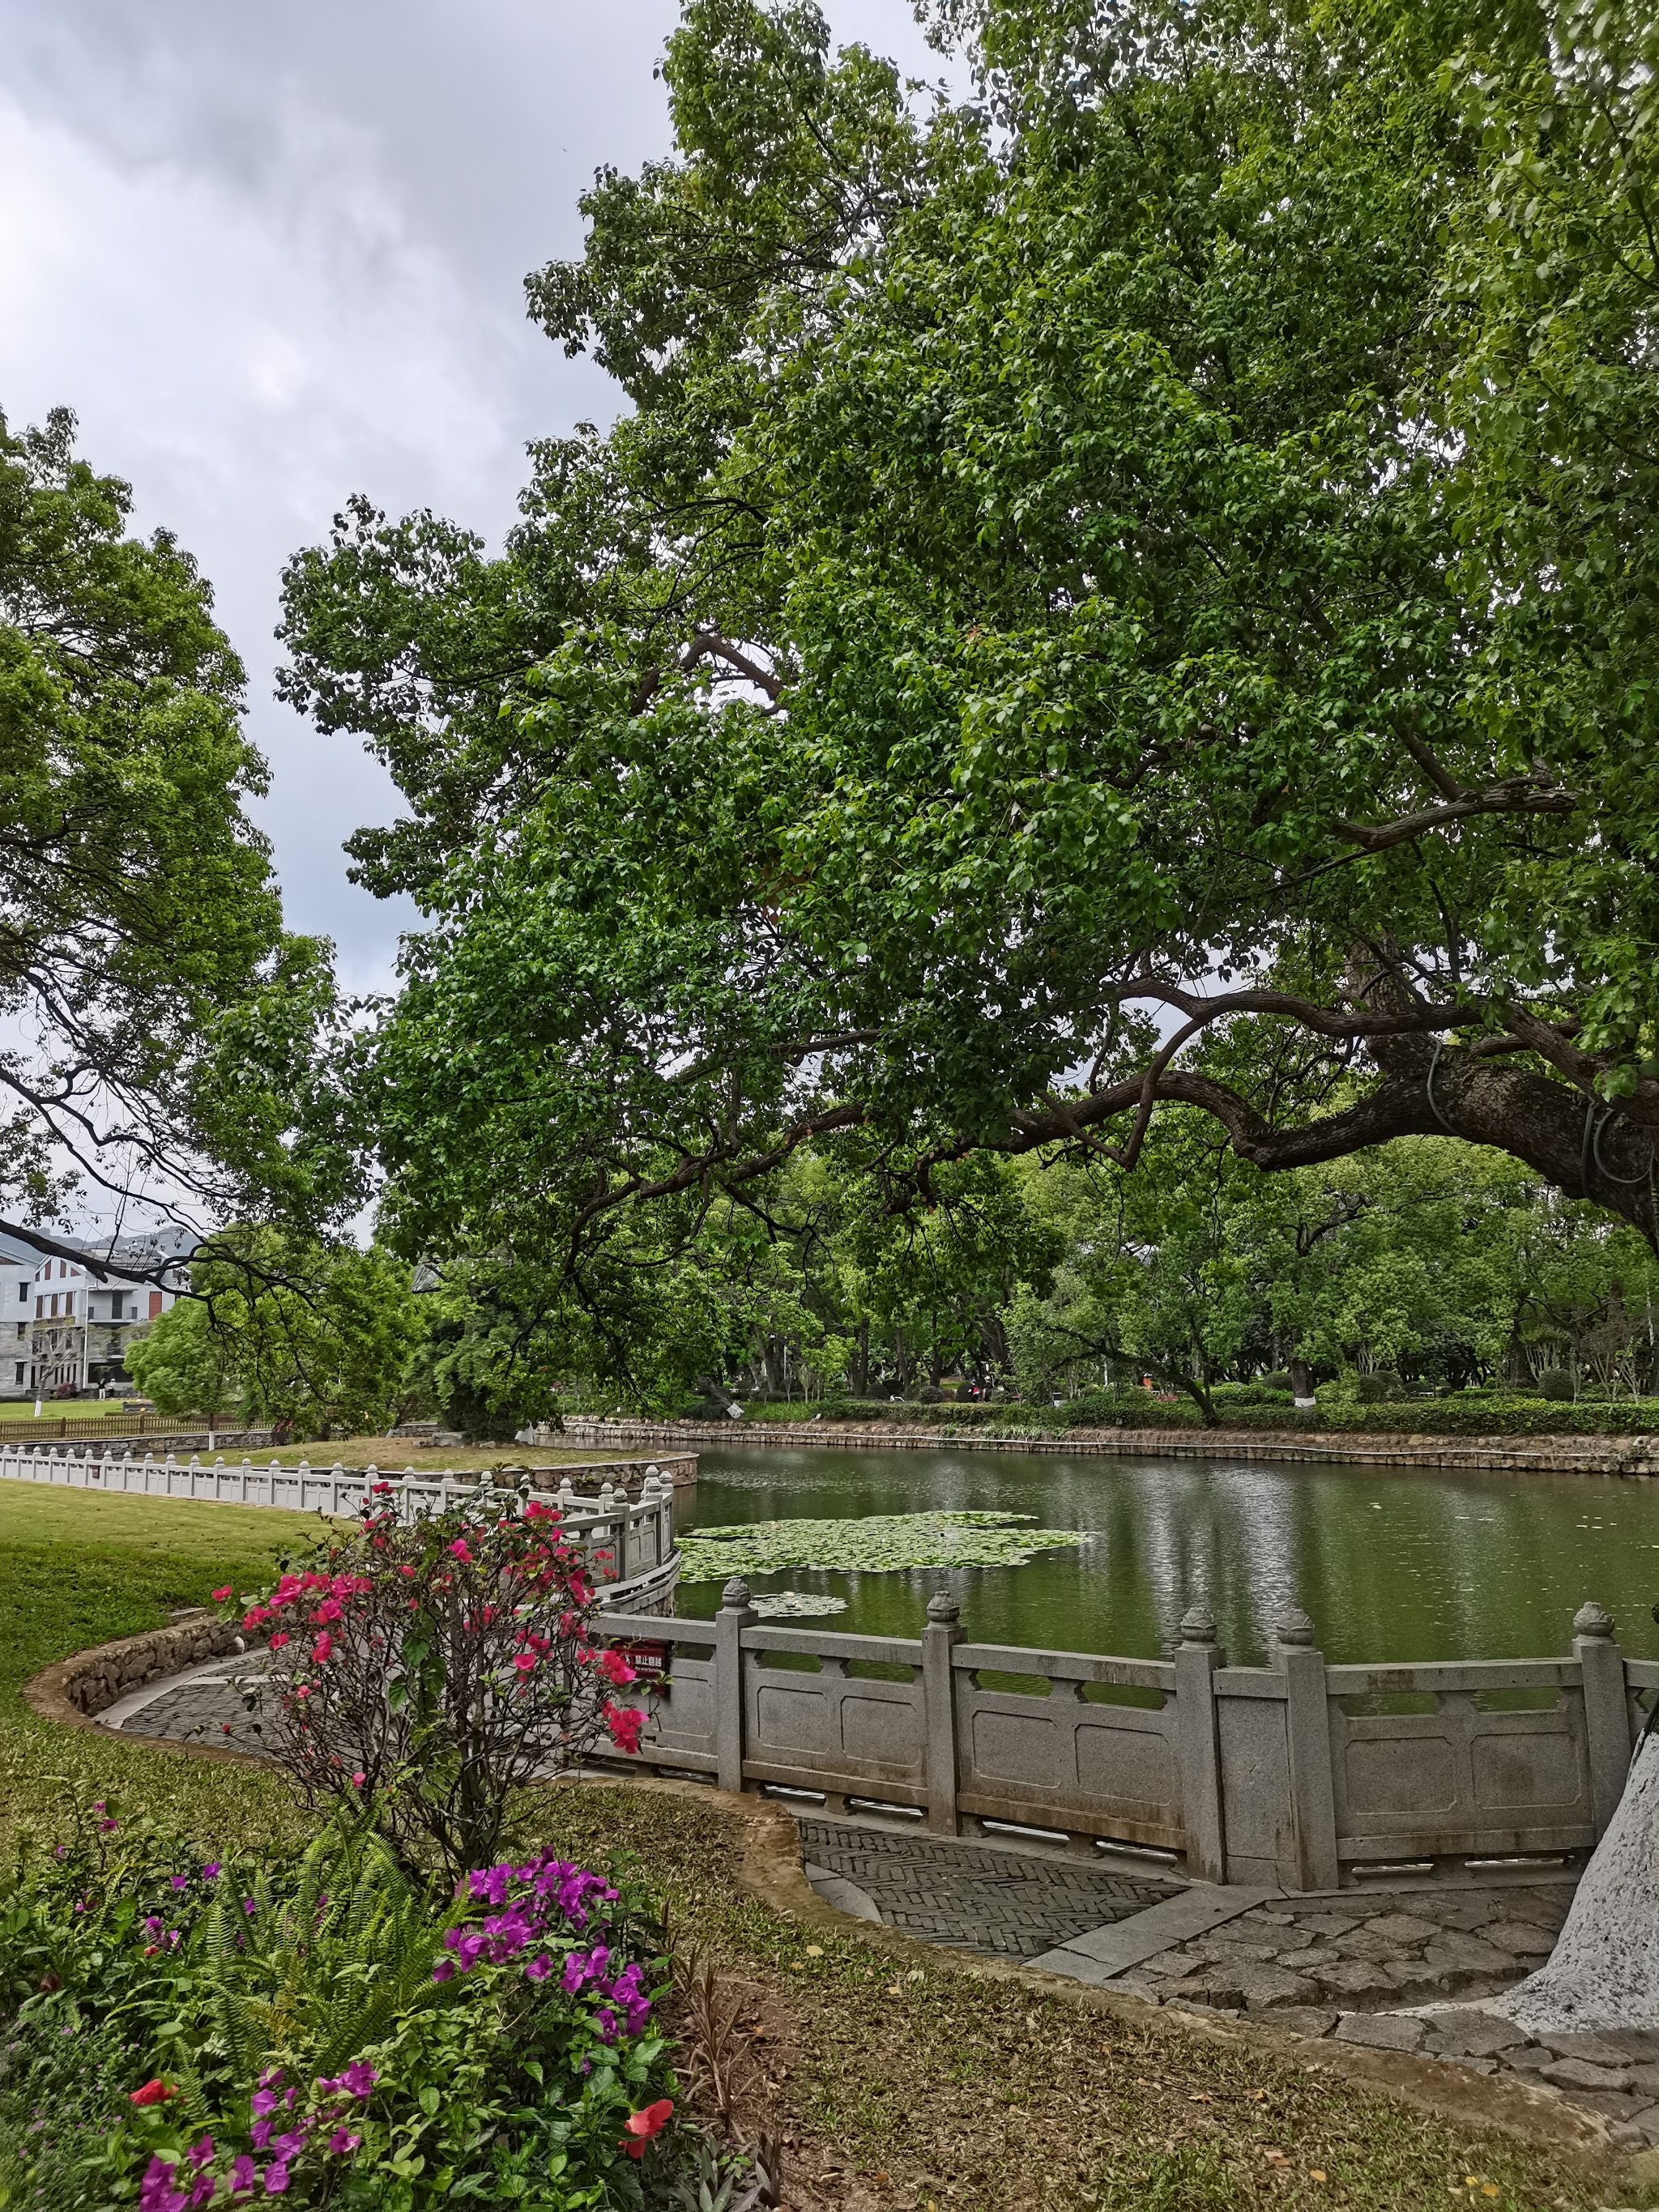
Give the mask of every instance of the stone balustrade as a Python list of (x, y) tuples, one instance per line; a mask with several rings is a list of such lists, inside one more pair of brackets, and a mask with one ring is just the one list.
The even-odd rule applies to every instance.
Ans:
[(879, 1807), (941, 1834), (1036, 1832), (1090, 1856), (1105, 1845), (1180, 1863), (1191, 1877), (1304, 1893), (1405, 1875), (1490, 1879), (1500, 1865), (1575, 1867), (1593, 1847), (1616, 1804), (1643, 1711), (1637, 1692), (1659, 1690), (1659, 1663), (1626, 1658), (1601, 1607), (1582, 1608), (1570, 1657), (1400, 1666), (1328, 1666), (1304, 1614), (1284, 1619), (1267, 1667), (1229, 1667), (1203, 1607), (1189, 1613), (1173, 1654), (1153, 1661), (975, 1644), (963, 1636), (953, 1600), (936, 1595), (920, 1638), (872, 1637), (761, 1625), (735, 1580), (714, 1620), (611, 1619), (612, 1632), (668, 1646), (672, 1680), (635, 1765), (739, 1789), (806, 1793), (836, 1812)]
[[(0, 1449), (0, 1478), (85, 1491), (312, 1512), (331, 1517), (356, 1514), (374, 1486), (381, 1484), (404, 1520), (467, 1501), (479, 1494), (482, 1477), (453, 1469), (433, 1474), (344, 1468), (338, 1461), (329, 1468), (217, 1459), (204, 1467), (199, 1457), (105, 1456), (72, 1451), (19, 1448)], [(585, 1555), (587, 1573), (606, 1607), (623, 1602), (641, 1614), (672, 1609), (681, 1562), (673, 1536), (673, 1480), (647, 1462), (635, 1498), (612, 1477), (629, 1473), (625, 1464), (544, 1471), (536, 1486), (561, 1509), (563, 1535)], [(596, 1496), (578, 1494), (572, 1477), (601, 1475)]]

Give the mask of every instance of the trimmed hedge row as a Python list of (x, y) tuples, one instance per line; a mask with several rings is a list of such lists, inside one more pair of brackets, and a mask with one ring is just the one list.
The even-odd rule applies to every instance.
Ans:
[[(1573, 1404), (1528, 1397), (1471, 1396), (1372, 1404), (1338, 1403), (1300, 1411), (1291, 1406), (1218, 1401), (1218, 1425), (1230, 1429), (1339, 1433), (1620, 1437), (1659, 1434), (1659, 1400)], [(1082, 1427), (1191, 1430), (1203, 1425), (1196, 1407), (1189, 1401), (1173, 1402), (1143, 1392), (1094, 1395), (1056, 1407), (1028, 1403), (922, 1404), (907, 1401), (830, 1401), (815, 1406), (744, 1402), (749, 1424), (799, 1423), (820, 1413), (825, 1421), (853, 1421), (890, 1427), (914, 1425), (1055, 1435)]]

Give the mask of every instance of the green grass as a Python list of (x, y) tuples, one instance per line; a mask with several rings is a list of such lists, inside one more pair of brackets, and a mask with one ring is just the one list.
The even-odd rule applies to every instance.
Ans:
[(22, 1684), (45, 1667), (77, 1650), (164, 1624), (173, 1609), (208, 1601), (210, 1590), (228, 1582), (245, 1589), (268, 1577), (279, 1556), (309, 1541), (319, 1528), (315, 1516), (67, 1491), (0, 1480), (0, 1826), (39, 1828), (57, 1820), (66, 1787), (141, 1796), (150, 1809), (220, 1846), (249, 1835), (296, 1833), (300, 1820), (288, 1789), (275, 1778), (216, 1762), (169, 1759), (39, 1719), (21, 1699)]
[[(352, 1437), (249, 1451), (245, 1455), (257, 1464), (268, 1464), (273, 1458), (287, 1468), (305, 1462), (313, 1467), (327, 1468), (337, 1462), (347, 1468), (363, 1468), (372, 1464), (382, 1471), (412, 1468), (417, 1475), (431, 1475), (447, 1469), (478, 1472), (497, 1466), (554, 1468), (652, 1456), (648, 1451), (630, 1453), (621, 1449), (538, 1448), (509, 1444), (478, 1447), (428, 1447), (410, 1439), (380, 1436)], [(244, 1455), (239, 1447), (224, 1456), (240, 1458)]]
[[(1382, 2096), (1308, 2069), (1318, 2046), (1291, 2057), (1206, 2042), (1154, 2014), (1132, 2027), (1014, 1980), (984, 1979), (949, 1958), (793, 1922), (740, 1890), (731, 1824), (714, 1800), (586, 1786), (526, 1795), (519, 1832), (592, 1864), (620, 1849), (666, 1894), (679, 1941), (702, 1948), (742, 1988), (744, 2033), (766, 2077), (764, 2118), (782, 2129), (794, 2173), (836, 2212), (1212, 2212), (1352, 2207), (1358, 2212), (1441, 2212), (1456, 2199), (1486, 2212), (1576, 2212), (1639, 2199), (1622, 2184), (1615, 2195), (1569, 2158), (1421, 2117)], [(0, 1818), (9, 1828), (52, 1826), (65, 1787), (125, 1797), (217, 1848), (290, 1838), (307, 1820), (278, 1777), (142, 1748), (38, 1720), (18, 1696), (28, 1675), (79, 1649), (156, 1625), (227, 1580), (245, 1589), (316, 1528), (313, 1519), (264, 1510), (70, 1492), (0, 1482)]]

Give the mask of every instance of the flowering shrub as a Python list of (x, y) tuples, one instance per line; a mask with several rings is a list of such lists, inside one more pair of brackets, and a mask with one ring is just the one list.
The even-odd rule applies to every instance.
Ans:
[(556, 1507), (501, 1489), (404, 1526), (384, 1483), (368, 1500), (358, 1530), (331, 1538), (305, 1570), (284, 1573), (270, 1590), (245, 1601), (244, 1626), (268, 1636), (273, 1660), (262, 1726), (264, 1741), (314, 1802), (376, 1802), (386, 1836), (409, 1869), (435, 1854), (451, 1879), (497, 1857), (511, 1794), (527, 1781), (580, 1761), (605, 1738), (633, 1752), (647, 1716), (639, 1705), (617, 1702), (637, 1681), (633, 1668), (600, 1640), (594, 1595), (579, 1553), (562, 1538)]
[(266, 2203), (418, 2212), (453, 2197), (544, 2209), (638, 2204), (638, 2166), (673, 2113), (674, 2087), (652, 2017), (661, 1980), (660, 1931), (641, 1901), (602, 1875), (548, 1858), (475, 1869), (441, 1907), (431, 1904), (370, 1826), (335, 1825), (307, 1853), (273, 1867), (202, 1857), (105, 1809), (57, 1852), (24, 1864), (0, 1902), (0, 1990), (10, 2065), (0, 2085), (0, 2187), (9, 2207), (131, 2205), (152, 2212)]

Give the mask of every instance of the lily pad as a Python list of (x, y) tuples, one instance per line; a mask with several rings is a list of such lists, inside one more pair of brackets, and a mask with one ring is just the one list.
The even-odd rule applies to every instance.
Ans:
[(750, 1598), (751, 1609), (762, 1619), (796, 1619), (836, 1613), (846, 1610), (848, 1601), (844, 1598), (814, 1593), (788, 1590), (759, 1593)]
[(679, 1536), (683, 1582), (699, 1583), (807, 1569), (846, 1572), (900, 1572), (919, 1568), (1020, 1565), (1042, 1550), (1083, 1544), (1084, 1534), (1018, 1526), (1033, 1517), (1001, 1511), (933, 1511), (903, 1515), (828, 1520), (793, 1519), (702, 1529)]

